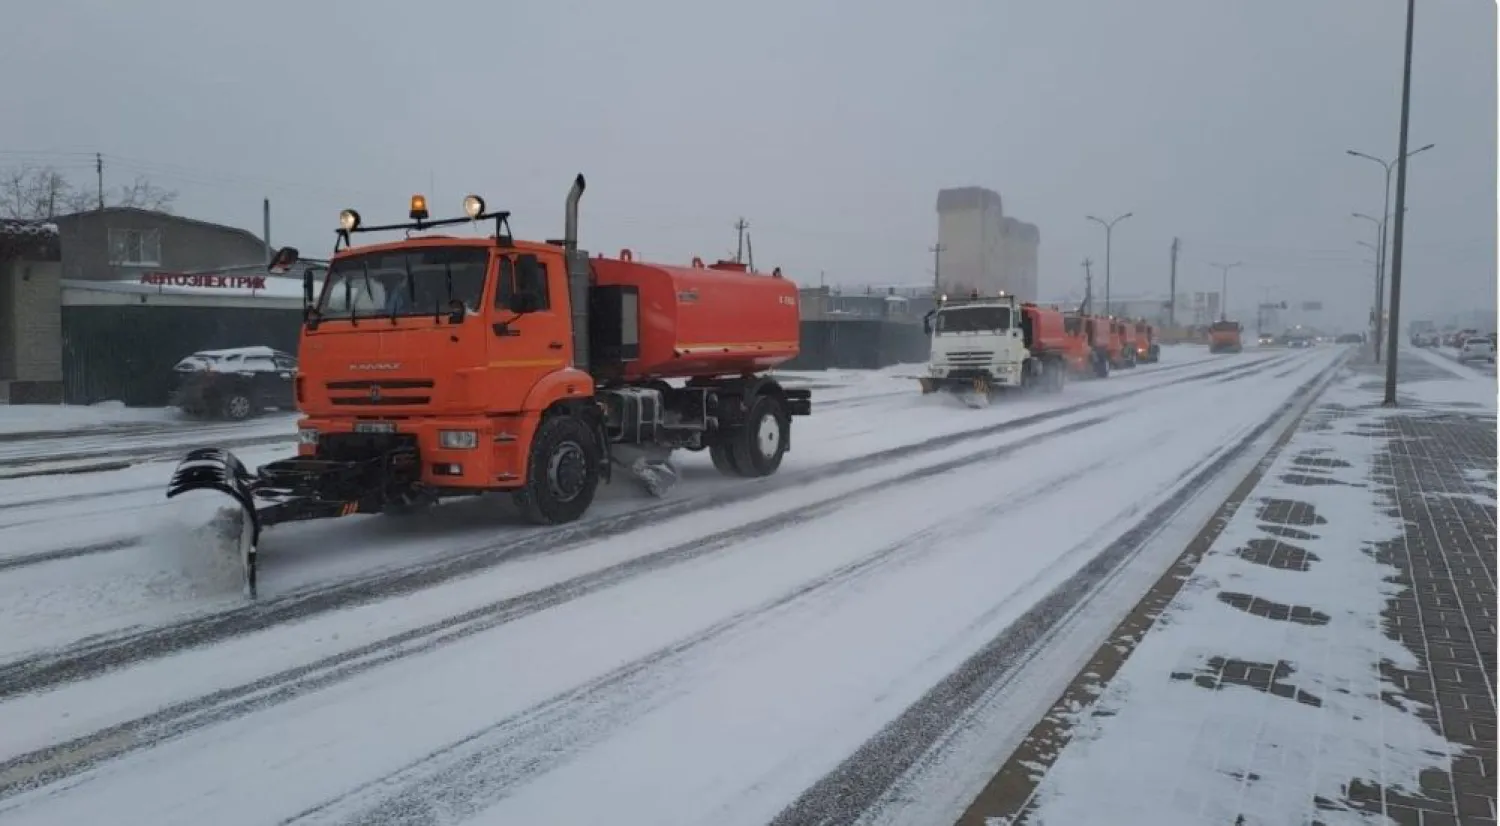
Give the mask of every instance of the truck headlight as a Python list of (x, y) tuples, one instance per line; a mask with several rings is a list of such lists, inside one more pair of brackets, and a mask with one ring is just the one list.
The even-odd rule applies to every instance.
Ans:
[(319, 431), (312, 428), (299, 428), (298, 435), (298, 441), (300, 445), (309, 446), (314, 446), (318, 443)]
[(476, 431), (469, 430), (463, 431), (441, 430), (439, 434), (439, 445), (441, 449), (456, 450), (476, 449), (478, 442), (478, 435)]

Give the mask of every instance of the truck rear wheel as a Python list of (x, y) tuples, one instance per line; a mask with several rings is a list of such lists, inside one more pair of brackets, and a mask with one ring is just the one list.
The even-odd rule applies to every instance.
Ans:
[(790, 422), (784, 406), (778, 397), (771, 395), (761, 395), (754, 398), (745, 421), (745, 426), (733, 435), (729, 441), (733, 464), (740, 475), (748, 477), (765, 477), (775, 473), (782, 461), (789, 441)]
[(529, 453), (525, 486), (514, 493), (513, 498), (522, 515), (529, 521), (541, 525), (553, 525), (571, 522), (581, 518), (592, 503), (599, 481), (599, 448), (596, 444), (593, 431), (587, 424), (575, 416), (563, 414), (545, 418), (534, 435)]
[(735, 477), (743, 475), (736, 463), (733, 447), (727, 442), (716, 442), (709, 447), (710, 458), (714, 466), (722, 475)]

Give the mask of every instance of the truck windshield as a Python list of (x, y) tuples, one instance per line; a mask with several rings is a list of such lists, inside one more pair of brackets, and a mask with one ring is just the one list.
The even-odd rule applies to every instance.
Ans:
[(1011, 326), (1011, 312), (1010, 307), (990, 306), (943, 309), (938, 313), (935, 328), (937, 333), (944, 334), (1005, 331)]
[(1239, 329), (1239, 325), (1237, 322), (1225, 321), (1213, 322), (1210, 329), (1214, 332), (1237, 332)]
[(318, 310), (323, 319), (355, 318), (378, 317), (429, 316), (450, 311), (451, 301), (460, 301), (472, 313), (480, 310), (489, 255), (488, 249), (474, 246), (420, 247), (344, 256), (332, 262)]

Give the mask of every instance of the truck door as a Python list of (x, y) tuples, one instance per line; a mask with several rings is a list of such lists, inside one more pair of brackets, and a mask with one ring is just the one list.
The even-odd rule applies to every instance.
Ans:
[(505, 253), (498, 256), (492, 305), (493, 321), (487, 352), (491, 391), (488, 395), (496, 412), (519, 412), (528, 393), (543, 377), (567, 366), (571, 347), (570, 319), (566, 291), (553, 288), (555, 278), (565, 275), (561, 258), (530, 253)]

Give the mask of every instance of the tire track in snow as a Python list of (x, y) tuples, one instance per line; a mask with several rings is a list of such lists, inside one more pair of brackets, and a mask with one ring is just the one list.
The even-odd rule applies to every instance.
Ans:
[[(1072, 468), (1034, 486), (1026, 486), (1019, 495), (963, 515), (960, 519), (926, 526), (882, 545), (875, 551), (719, 621), (694, 634), (517, 713), (383, 777), (371, 781), (321, 805), (284, 820), (281, 824), (346, 824), (396, 822), (418, 824), (450, 822), (472, 816), (507, 797), (511, 791), (592, 748), (670, 700), (677, 686), (666, 677), (687, 667), (710, 646), (811, 604), (825, 607), (835, 594), (864, 580), (954, 550), (952, 545), (932, 547), (941, 542), (975, 535), (987, 529), (996, 517), (1026, 506), (1071, 485), (1079, 475), (1126, 464), (1138, 454), (1136, 447), (1103, 457), (1084, 468)], [(1049, 438), (1008, 447), (1007, 452), (1033, 446), (1058, 434), (1048, 434)], [(944, 470), (911, 476), (922, 479)], [(1102, 416), (1086, 426), (1108, 420)], [(1164, 433), (1154, 445), (1171, 437)]]
[(81, 545), (8, 557), (0, 557), (0, 573), (11, 570), (32, 565), (115, 551), (138, 546), (142, 543), (144, 537), (134, 536), (119, 538)]
[(1345, 353), (1299, 387), (1285, 403), (1231, 446), (1203, 464), (1173, 494), (1153, 508), (1064, 582), (1057, 586), (932, 689), (777, 815), (770, 826), (824, 826), (856, 823), (929, 754), (963, 723), (968, 713), (1025, 667), (1032, 655), (1066, 619), (1085, 607), (1096, 588), (1129, 562), (1200, 489), (1245, 452), (1288, 412), (1316, 397), (1348, 357)]
[(744, 503), (772, 494), (952, 447), (980, 438), (1022, 429), (1159, 390), (1236, 374), (1245, 377), (1260, 374), (1281, 362), (1277, 358), (1250, 361), (1124, 391), (1120, 393), (904, 445), (683, 500), (669, 500), (623, 514), (601, 517), (549, 529), (530, 529), (513, 538), (490, 543), (412, 565), (297, 590), (214, 613), (194, 616), (148, 629), (91, 639), (59, 650), (37, 653), (0, 666), (0, 700), (95, 676), (126, 665), (217, 642), (323, 613), (417, 591), (521, 558), (568, 549), (666, 522), (672, 519)]
[(57, 455), (29, 456), (13, 459), (0, 460), (0, 481), (5, 481), (44, 476), (81, 474), (123, 469), (154, 460), (168, 460), (180, 458), (187, 450), (199, 447), (221, 447), (229, 449), (272, 445), (295, 440), (295, 434), (275, 433), (256, 436), (243, 436), (225, 439), (215, 439), (195, 434), (190, 440), (132, 448), (108, 448)]
[[(428, 651), (655, 572), (717, 553), (749, 538), (759, 538), (825, 517), (863, 498), (922, 479), (995, 459), (1109, 421), (1104, 415), (1061, 426), (1027, 441), (1006, 444), (923, 468), (901, 477), (879, 480), (844, 493), (727, 530), (676, 545), (456, 615), (244, 684), (179, 703), (142, 717), (0, 762), (0, 800), (71, 777), (101, 763), (216, 723), (225, 722), (351, 678), (377, 667)], [(1055, 484), (1071, 482), (1071, 472)]]

